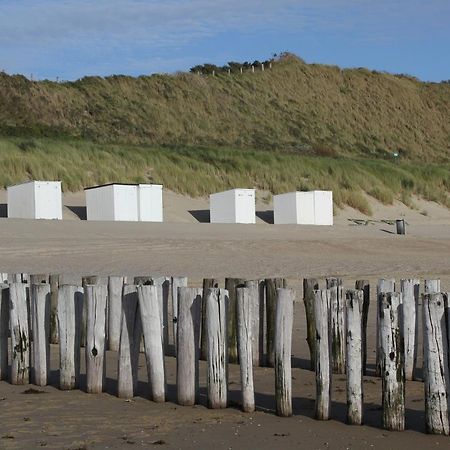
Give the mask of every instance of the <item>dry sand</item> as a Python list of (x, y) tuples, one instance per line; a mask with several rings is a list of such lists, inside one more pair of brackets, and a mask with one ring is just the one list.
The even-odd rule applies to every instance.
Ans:
[[(419, 210), (412, 211), (400, 204), (388, 208), (373, 202), (375, 219), (393, 219), (404, 216), (409, 224), (406, 236), (396, 236), (393, 226), (378, 222), (367, 226), (353, 226), (347, 218), (362, 218), (361, 214), (349, 209), (339, 212), (334, 227), (288, 226), (273, 226), (260, 219), (256, 225), (214, 225), (197, 221), (207, 219), (207, 199), (191, 199), (169, 192), (165, 196), (165, 224), (87, 222), (80, 219), (84, 212), (82, 194), (65, 195), (64, 221), (37, 221), (0, 219), (1, 258), (0, 271), (5, 272), (88, 274), (116, 274), (189, 275), (191, 285), (198, 285), (203, 277), (237, 276), (251, 278), (283, 275), (297, 291), (297, 298), (301, 299), (300, 285), (302, 277), (340, 275), (349, 288), (357, 278), (369, 278), (372, 285), (381, 277), (440, 277), (444, 289), (450, 290), (450, 212), (434, 204), (417, 201)], [(239, 371), (237, 366), (230, 366), (231, 407), (225, 410), (208, 410), (205, 406), (205, 366), (201, 366), (201, 406), (181, 407), (175, 404), (175, 360), (166, 357), (169, 391), (167, 404), (156, 404), (148, 400), (145, 363), (141, 358), (139, 396), (129, 403), (115, 397), (117, 355), (109, 351), (107, 357), (107, 392), (101, 395), (91, 395), (84, 392), (84, 378), (80, 391), (65, 392), (57, 390), (58, 348), (52, 347), (52, 385), (38, 390), (46, 392), (38, 395), (26, 394), (30, 386), (14, 386), (0, 381), (0, 404), (3, 410), (0, 425), (0, 448), (128, 448), (139, 447), (144, 448), (227, 449), (360, 448), (407, 449), (450, 448), (450, 438), (424, 435), (423, 384), (419, 381), (407, 383), (406, 432), (390, 433), (381, 429), (381, 386), (379, 380), (371, 376), (365, 377), (365, 426), (357, 427), (345, 425), (345, 377), (334, 376), (332, 421), (320, 422), (313, 420), (315, 390), (313, 374), (309, 368), (303, 305), (300, 301), (295, 307), (293, 351), (293, 393), (294, 417), (282, 420), (274, 415), (274, 377), (272, 368), (256, 368), (255, 375), (257, 413), (245, 414), (239, 411)], [(375, 314), (372, 305), (369, 326), (369, 365), (373, 371), (374, 355)], [(270, 205), (258, 203), (259, 211), (270, 210)], [(259, 215), (270, 221), (268, 212)], [(4, 203), (4, 193), (0, 193), (0, 203)]]

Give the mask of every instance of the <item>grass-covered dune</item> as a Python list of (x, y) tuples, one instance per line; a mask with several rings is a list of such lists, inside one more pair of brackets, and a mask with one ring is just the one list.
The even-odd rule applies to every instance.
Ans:
[(183, 146), (199, 146), (294, 151), (304, 155), (341, 155), (380, 157), (400, 151), (402, 158), (424, 162), (450, 161), (450, 83), (423, 83), (411, 77), (373, 72), (363, 69), (342, 69), (332, 66), (307, 64), (291, 54), (274, 63), (272, 70), (204, 76), (188, 73), (134, 77), (120, 76), (102, 77), (87, 77), (75, 82), (30, 81), (23, 77), (0, 74), (0, 135), (7, 136), (59, 137), (85, 139), (89, 141), (133, 144)]
[(49, 179), (62, 180), (64, 191), (76, 191), (93, 184), (115, 181), (128, 182), (162, 182), (168, 189), (194, 196), (198, 196), (233, 187), (254, 187), (276, 193), (298, 189), (333, 189), (336, 206), (349, 205), (367, 214), (372, 213), (364, 192), (386, 204), (391, 204), (396, 198), (413, 207), (411, 196), (415, 194), (450, 207), (450, 163), (434, 164), (403, 161), (377, 160), (360, 157), (330, 157), (306, 156), (293, 152), (276, 152), (265, 150), (248, 150), (225, 148), (183, 147), (169, 147), (123, 144), (106, 144), (77, 140), (66, 140), (47, 138), (0, 138), (0, 184), (5, 186), (28, 179)]

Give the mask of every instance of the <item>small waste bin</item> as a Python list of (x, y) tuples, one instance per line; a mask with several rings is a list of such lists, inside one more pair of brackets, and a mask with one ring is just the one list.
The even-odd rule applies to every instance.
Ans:
[(397, 220), (396, 221), (396, 228), (397, 234), (404, 235), (406, 234), (405, 227), (405, 220), (403, 219), (399, 219)]

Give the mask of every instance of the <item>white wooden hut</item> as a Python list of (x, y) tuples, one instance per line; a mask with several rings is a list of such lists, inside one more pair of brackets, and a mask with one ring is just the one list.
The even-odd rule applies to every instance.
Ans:
[(36, 219), (53, 219), (62, 220), (62, 202), (61, 181), (31, 181), (23, 183), (7, 187), (8, 217), (11, 218)]
[(230, 223), (255, 224), (255, 189), (233, 189), (227, 191), (216, 193), (210, 195), (210, 223)]
[(162, 192), (163, 186), (159, 184), (139, 184), (138, 189), (139, 213), (139, 221), (158, 222), (163, 222), (163, 203)]
[(274, 224), (293, 224), (316, 225), (333, 225), (333, 208), (332, 191), (314, 191), (302, 192), (299, 191), (276, 195), (273, 198), (274, 210)]
[(90, 187), (85, 189), (86, 198), (87, 220), (110, 221), (141, 221), (162, 222), (163, 218), (162, 185), (113, 183), (109, 184)]

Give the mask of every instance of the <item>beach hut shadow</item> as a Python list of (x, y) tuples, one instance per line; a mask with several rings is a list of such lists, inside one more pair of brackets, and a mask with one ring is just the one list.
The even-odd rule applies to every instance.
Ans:
[(87, 211), (85, 206), (72, 206), (64, 205), (72, 212), (81, 220), (87, 220)]
[(269, 224), (274, 224), (274, 214), (273, 210), (267, 210), (263, 211), (256, 211), (256, 216), (263, 221)]
[(7, 204), (0, 204), (0, 218), (6, 218), (8, 217)]
[(189, 210), (188, 212), (200, 223), (210, 223), (210, 210)]

